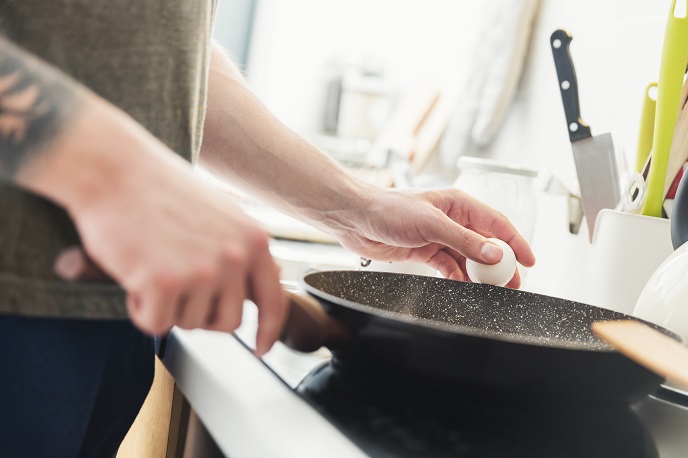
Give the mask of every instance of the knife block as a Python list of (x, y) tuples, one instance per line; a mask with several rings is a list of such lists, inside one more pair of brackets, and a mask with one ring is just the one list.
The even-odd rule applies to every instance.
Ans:
[(589, 250), (585, 281), (586, 290), (585, 297), (589, 304), (631, 315), (642, 290), (653, 273), (673, 251), (670, 232), (670, 220), (622, 212), (616, 210), (604, 209), (597, 216), (591, 244)]

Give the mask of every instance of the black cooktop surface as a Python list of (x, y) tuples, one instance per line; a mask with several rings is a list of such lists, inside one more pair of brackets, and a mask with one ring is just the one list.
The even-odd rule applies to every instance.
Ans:
[(655, 438), (634, 409), (622, 406), (605, 406), (595, 410), (554, 409), (547, 411), (524, 408), (506, 410), (486, 399), (462, 399), (461, 403), (445, 402), (430, 389), (420, 393), (401, 386), (372, 387), (363, 385), (365, 380), (353, 380), (338, 370), (336, 363), (326, 362), (315, 368), (297, 387), (297, 393), (331, 422), (371, 457), (635, 457), (660, 457)]

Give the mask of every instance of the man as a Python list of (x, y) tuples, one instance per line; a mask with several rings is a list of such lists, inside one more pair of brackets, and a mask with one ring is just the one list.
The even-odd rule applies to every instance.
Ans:
[[(0, 0), (0, 171), (0, 358), (5, 375), (0, 383), (0, 440), (4, 456), (112, 456), (136, 414), (153, 379), (150, 335), (165, 333), (173, 326), (231, 332), (240, 324), (243, 299), (250, 298), (259, 306), (258, 354), (264, 354), (278, 337), (285, 317), (286, 302), (265, 232), (220, 193), (194, 176), (190, 162), (198, 160), (208, 169), (235, 182), (272, 205), (336, 236), (347, 249), (373, 260), (412, 260), (426, 263), (450, 278), (465, 280), (465, 257), (486, 263), (498, 262), (502, 251), (484, 239), (492, 235), (509, 243), (522, 265), (531, 266), (535, 260), (526, 242), (502, 215), (457, 190), (403, 191), (376, 188), (360, 182), (299, 136), (282, 126), (253, 96), (230, 59), (209, 40), (214, 6), (210, 0), (50, 0)], [(53, 261), (64, 249), (78, 243), (123, 289), (96, 283), (68, 284), (53, 273)], [(519, 287), (517, 274), (508, 286)]]

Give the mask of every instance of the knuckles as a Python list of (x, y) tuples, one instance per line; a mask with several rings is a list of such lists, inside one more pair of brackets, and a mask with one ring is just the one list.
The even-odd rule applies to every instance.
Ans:
[(151, 287), (159, 292), (161, 296), (166, 297), (172, 296), (181, 290), (183, 279), (181, 275), (170, 270), (164, 269), (152, 274), (150, 280), (150, 287)]
[[(127, 306), (132, 322), (144, 332), (153, 335), (165, 333), (175, 324), (181, 327), (189, 327), (189, 322), (180, 323), (180, 317), (175, 318), (175, 313), (170, 313), (170, 308), (175, 309), (182, 307), (181, 298), (191, 296), (200, 289), (215, 290), (212, 294), (222, 294), (222, 290), (227, 287), (226, 280), (236, 286), (240, 283), (246, 283), (248, 279), (244, 278), (249, 271), (249, 265), (256, 258), (269, 254), (269, 238), (266, 232), (257, 225), (249, 224), (244, 230), (239, 240), (235, 239), (227, 240), (223, 246), (220, 238), (215, 240), (215, 249), (208, 245), (203, 246), (188, 259), (168, 259), (168, 264), (142, 266), (139, 275), (132, 276), (131, 288), (127, 288), (130, 293)], [(212, 322), (192, 323), (196, 327), (231, 332), (236, 330), (241, 324), (242, 299), (222, 300), (216, 305), (226, 310), (217, 310), (217, 317)], [(134, 297), (142, 299), (134, 301)]]
[(127, 305), (129, 316), (133, 323), (142, 331), (150, 335), (159, 335), (164, 334), (170, 330), (173, 324), (168, 321), (162, 314), (158, 313), (154, 310), (150, 310), (144, 306), (134, 306), (132, 302), (129, 300)]
[(252, 225), (245, 229), (245, 236), (247, 240), (247, 243), (251, 251), (258, 253), (269, 251), (269, 239), (266, 232), (263, 229), (256, 225)]
[(243, 302), (242, 300), (241, 303), (232, 303), (224, 302), (219, 304), (219, 307), (225, 308), (225, 310), (218, 310), (218, 316), (213, 322), (209, 324), (207, 328), (211, 330), (227, 332), (233, 332), (241, 325), (242, 317), (241, 309)]
[(461, 245), (470, 251), (476, 251), (482, 242), (482, 238), (476, 233), (470, 230), (466, 229), (466, 230), (461, 231), (460, 235), (461, 241)]
[[(239, 313), (229, 313), (227, 318), (224, 324), (224, 328), (225, 328), (227, 332), (232, 332), (238, 328), (241, 324), (242, 319), (242, 315), (239, 311)], [(231, 304), (230, 307), (238, 307), (236, 308), (242, 307), (242, 304)]]
[(236, 267), (244, 265), (249, 259), (248, 255), (242, 247), (238, 247), (233, 244), (226, 244), (222, 249), (220, 254), (221, 258), (221, 264), (231, 267), (234, 271)]

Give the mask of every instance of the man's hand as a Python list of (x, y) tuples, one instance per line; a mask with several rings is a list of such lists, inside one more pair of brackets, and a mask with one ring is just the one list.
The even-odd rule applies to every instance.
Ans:
[[(351, 215), (345, 229), (334, 231), (335, 235), (346, 248), (368, 259), (382, 261), (412, 261), (423, 262), (440, 271), (445, 277), (460, 280), (468, 280), (465, 266), (466, 258), (487, 264), (493, 264), (499, 261), (502, 255), (501, 249), (485, 240), (488, 236), (504, 240), (513, 249), (518, 261), (523, 265), (529, 267), (535, 264), (535, 258), (527, 243), (505, 216), (457, 189), (437, 190), (376, 190), (357, 215)], [(514, 277), (506, 286), (516, 288), (520, 287), (520, 278), (517, 271)], [(340, 223), (346, 219), (339, 217)]]
[(142, 330), (155, 334), (167, 331), (174, 325), (231, 331), (239, 327), (244, 298), (252, 298), (260, 309), (257, 351), (263, 354), (278, 337), (283, 323), (286, 299), (279, 283), (278, 269), (269, 253), (267, 236), (255, 223), (192, 173), (192, 168), (128, 116), (55, 69), (0, 36), (0, 177), (45, 197), (64, 207), (75, 221), (89, 256), (129, 293), (128, 307), (131, 318)]
[(232, 332), (240, 325), (244, 299), (252, 299), (259, 308), (259, 326), (256, 349), (258, 354), (264, 354), (278, 338), (285, 318), (286, 299), (279, 281), (279, 270), (269, 252), (268, 237), (261, 228), (228, 200), (222, 192), (202, 181), (193, 171), (191, 166), (125, 115), (103, 102), (86, 103), (74, 118), (70, 127), (57, 141), (55, 153), (40, 156), (23, 168), (20, 177), (29, 188), (62, 204), (73, 218), (89, 257), (127, 292), (129, 317), (142, 331), (160, 335), (175, 325), (185, 328), (200, 328)]
[[(288, 129), (272, 116), (250, 91), (236, 66), (218, 46), (213, 47), (209, 79), (209, 96), (203, 143), (200, 159), (204, 167), (219, 177), (229, 179), (282, 211), (336, 236), (346, 248), (369, 259), (388, 261), (412, 260), (427, 263), (449, 278), (466, 279), (465, 257), (488, 264), (498, 263), (502, 251), (494, 245), (485, 243), (485, 237), (497, 237), (511, 245), (521, 265), (530, 266), (536, 261), (526, 242), (504, 216), (456, 189), (410, 192), (375, 188), (366, 184), (352, 176), (325, 154)], [(521, 280), (517, 275), (507, 286), (518, 287)]]
[[(111, 193), (80, 209), (74, 217), (86, 249), (91, 257), (129, 292), (128, 309), (132, 321), (144, 331), (154, 334), (166, 332), (175, 324), (183, 328), (201, 328), (232, 332), (240, 325), (244, 298), (252, 298), (260, 309), (257, 351), (262, 355), (278, 337), (283, 323), (286, 300), (279, 282), (279, 271), (269, 252), (268, 237), (261, 228), (217, 191), (199, 180), (185, 162), (160, 159), (149, 164), (134, 163), (127, 177)], [(171, 159), (175, 159), (170, 152), (162, 152)]]

